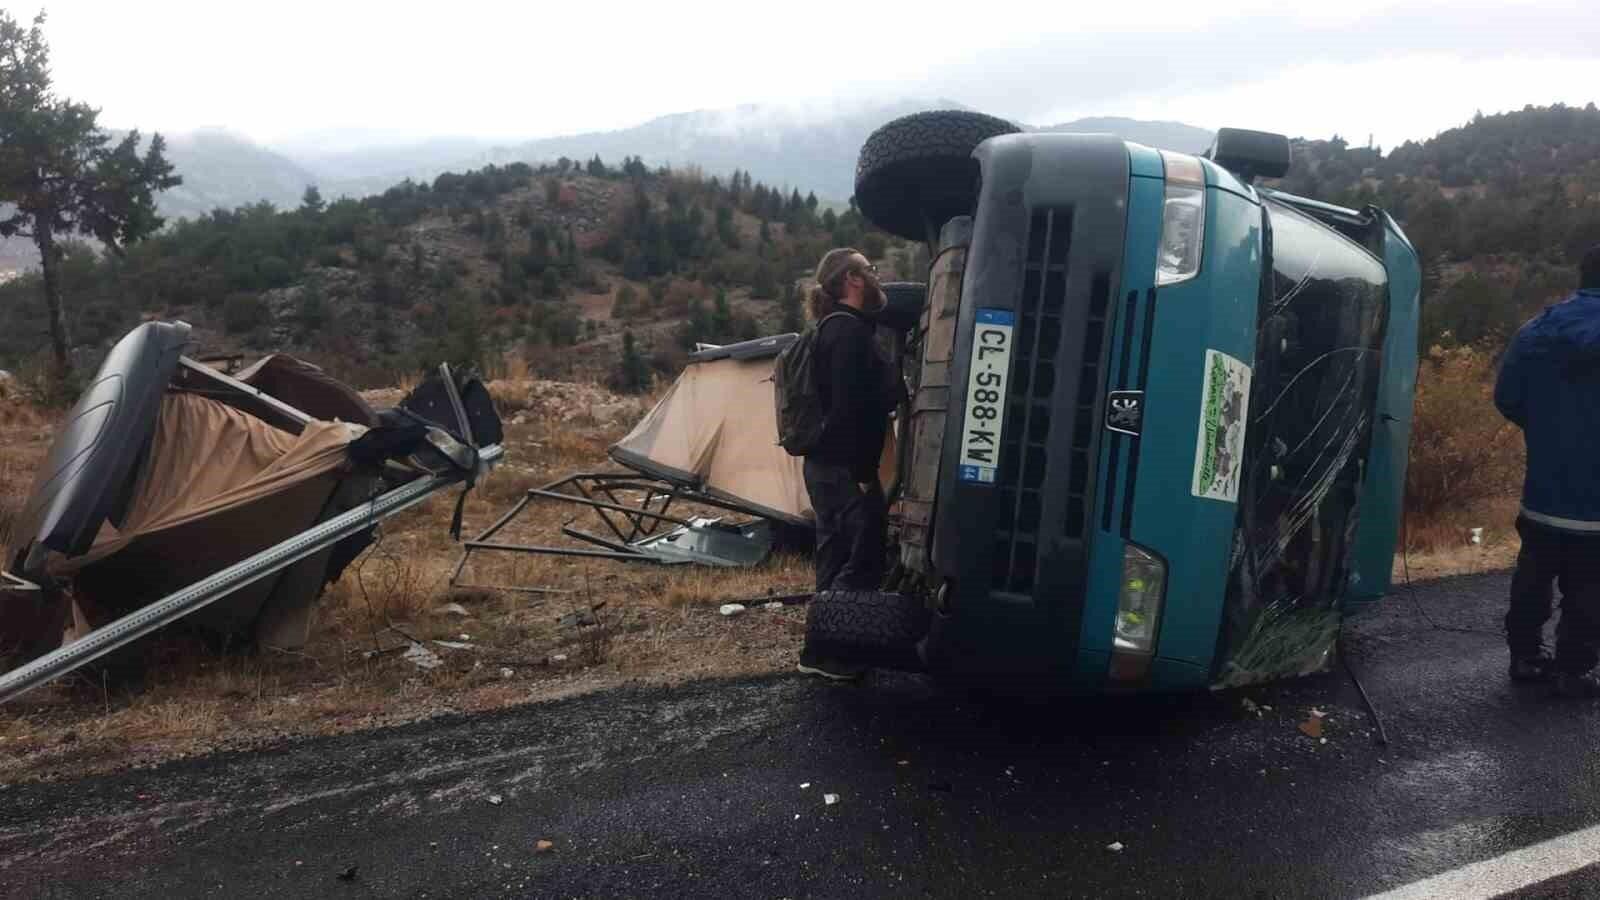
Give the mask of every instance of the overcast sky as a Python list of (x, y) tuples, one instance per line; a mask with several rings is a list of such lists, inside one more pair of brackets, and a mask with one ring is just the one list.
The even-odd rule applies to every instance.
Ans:
[[(747, 103), (784, 103), (811, 108), (863, 98), (945, 98), (1038, 126), (1095, 114), (1178, 120), (1209, 128), (1231, 125), (1364, 142), (1369, 134), (1386, 147), (1460, 124), (1473, 114), (1562, 101), (1579, 105), (1600, 99), (1600, 18), (1593, 1), (1535, 0), (1496, 3), (1339, 0), (1302, 13), (1283, 0), (1237, 0), (1078, 4), (979, 0), (957, 4), (810, 0), (788, 3), (700, 0), (640, 3), (539, 0), (529, 3), (302, 0), (58, 0), (44, 5), (58, 91), (101, 107), (105, 126), (177, 131), (220, 126), (273, 144), (330, 131), (386, 139), (457, 135), (507, 139), (623, 127), (666, 113)], [(16, 17), (30, 20), (41, 4), (0, 1)]]

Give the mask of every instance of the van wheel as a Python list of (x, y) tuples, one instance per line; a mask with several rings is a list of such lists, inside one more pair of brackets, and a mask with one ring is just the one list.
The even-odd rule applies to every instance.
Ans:
[(905, 239), (934, 242), (939, 228), (952, 217), (970, 214), (976, 201), (978, 166), (971, 153), (989, 137), (1020, 132), (1020, 128), (1005, 120), (976, 112), (945, 110), (916, 113), (896, 119), (875, 130), (863, 144), (858, 158), (854, 198), (863, 215), (878, 228)]
[(865, 591), (836, 590), (817, 593), (809, 604), (806, 633), (807, 645), (839, 660), (910, 670), (922, 669), (917, 644), (928, 630), (929, 614), (918, 595)]

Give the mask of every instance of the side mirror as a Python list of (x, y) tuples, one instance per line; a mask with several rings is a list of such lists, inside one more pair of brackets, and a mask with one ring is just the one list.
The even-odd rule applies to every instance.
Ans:
[(1211, 147), (1204, 155), (1248, 184), (1256, 178), (1282, 178), (1289, 170), (1291, 162), (1291, 150), (1288, 138), (1282, 134), (1233, 128), (1220, 128)]

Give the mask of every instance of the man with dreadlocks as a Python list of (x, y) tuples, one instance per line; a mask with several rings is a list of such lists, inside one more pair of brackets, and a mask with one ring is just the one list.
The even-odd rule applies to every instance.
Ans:
[[(816, 271), (816, 284), (808, 298), (808, 316), (817, 328), (815, 350), (816, 391), (824, 406), (824, 423), (818, 444), (804, 459), (803, 474), (816, 519), (816, 590), (877, 590), (885, 575), (887, 506), (878, 471), (892, 411), (898, 400), (899, 376), (877, 347), (873, 317), (886, 301), (875, 265), (853, 248), (835, 248), (823, 256)], [(798, 666), (802, 672), (840, 680), (858, 678), (865, 668), (828, 659), (824, 648), (805, 647)]]

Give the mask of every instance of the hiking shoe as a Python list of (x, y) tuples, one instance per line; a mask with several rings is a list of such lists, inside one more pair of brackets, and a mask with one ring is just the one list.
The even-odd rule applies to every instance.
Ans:
[(1543, 652), (1532, 656), (1522, 657), (1513, 657), (1509, 666), (1509, 677), (1513, 682), (1548, 682), (1554, 680), (1555, 674), (1553, 658)]
[(823, 657), (808, 650), (802, 652), (797, 668), (800, 673), (837, 681), (855, 681), (863, 676), (867, 668), (864, 664), (850, 663)]
[(1555, 685), (1555, 694), (1566, 698), (1589, 699), (1600, 698), (1600, 676), (1592, 670), (1581, 674), (1561, 673), (1556, 676)]

